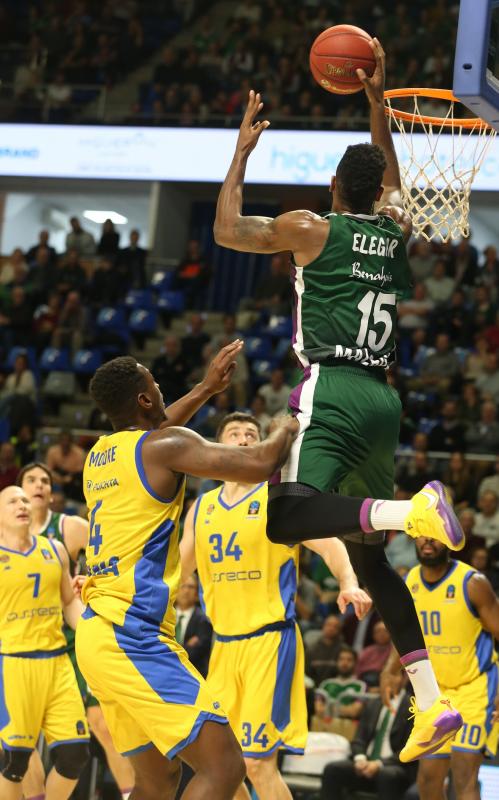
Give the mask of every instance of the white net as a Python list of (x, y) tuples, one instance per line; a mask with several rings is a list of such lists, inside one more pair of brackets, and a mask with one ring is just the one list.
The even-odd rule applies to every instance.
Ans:
[(410, 119), (402, 119), (397, 116), (392, 105), (392, 98), (385, 98), (387, 113), (400, 132), (405, 151), (400, 163), (403, 206), (412, 219), (414, 235), (423, 237), (428, 241), (436, 239), (446, 242), (469, 234), (469, 204), (471, 187), (476, 174), (480, 168), (490, 144), (496, 133), (478, 118), (470, 127), (461, 125), (459, 118), (454, 117), (454, 100), (447, 100), (449, 107), (441, 118), (428, 118), (420, 107), (420, 97), (412, 94), (413, 109), (406, 115)]

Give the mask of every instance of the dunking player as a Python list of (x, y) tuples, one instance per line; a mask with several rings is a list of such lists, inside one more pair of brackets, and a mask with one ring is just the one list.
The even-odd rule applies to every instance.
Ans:
[[(230, 800), (245, 774), (241, 750), (229, 726), (220, 704), (174, 638), (175, 620), (174, 602), (180, 575), (178, 528), (187, 471), (197, 476), (255, 482), (267, 479), (286, 458), (297, 431), (296, 420), (283, 417), (277, 429), (265, 442), (249, 449), (210, 443), (182, 427), (161, 428), (168, 423), (162, 395), (150, 372), (130, 357), (113, 359), (98, 369), (89, 385), (92, 398), (113, 423), (114, 433), (100, 438), (88, 455), (84, 471), (84, 489), (90, 513), (90, 536), (86, 554), (89, 577), (81, 593), (87, 606), (76, 632), (77, 661), (92, 691), (98, 698), (118, 751), (131, 758), (136, 776), (132, 799), (161, 800), (174, 797), (179, 776), (178, 754), (196, 773), (182, 796), (187, 800)], [(222, 349), (219, 364), (222, 376), (230, 376), (242, 344), (237, 342)], [(191, 416), (177, 413), (176, 419), (180, 424)]]
[[(305, 697), (303, 644), (295, 616), (299, 548), (273, 544), (265, 537), (268, 487), (266, 483), (257, 484), (232, 480), (200, 496), (187, 514), (180, 548), (183, 572), (187, 578), (197, 566), (202, 602), (215, 630), (216, 641), (210, 660), (208, 686), (220, 700), (243, 750), (248, 774), (260, 800), (291, 800), (291, 795), (280, 775), (277, 765), (278, 750), (303, 753), (307, 734), (307, 717)], [(342, 609), (351, 601), (360, 617), (371, 607), (370, 597), (359, 588), (344, 546), (338, 539), (330, 538), (304, 544), (324, 557), (340, 584), (339, 604)], [(224, 418), (217, 434), (217, 442), (242, 447), (255, 446), (261, 439), (259, 422), (251, 415), (237, 412)], [(249, 795), (243, 784), (235, 796), (236, 800), (247, 800)]]
[[(54, 512), (50, 509), (53, 482), (51, 470), (43, 462), (33, 462), (23, 467), (18, 476), (17, 483), (24, 491), (30, 501), (32, 512), (30, 532), (35, 535), (58, 541), (66, 548), (70, 561), (70, 573), (74, 575), (78, 556), (85, 550), (88, 540), (88, 521), (76, 515), (67, 515)], [(130, 764), (115, 749), (96, 698), (88, 691), (88, 687), (77, 665), (74, 645), (75, 634), (73, 629), (66, 625), (64, 629), (67, 645), (67, 651), (73, 665), (80, 690), (86, 709), (88, 722), (92, 732), (104, 749), (109, 767), (124, 799), (128, 797), (133, 785), (133, 771)], [(23, 785), (25, 792), (36, 785), (37, 766), (32, 761)], [(28, 797), (32, 796), (31, 790)]]
[(300, 432), (287, 463), (269, 494), (267, 534), (272, 541), (282, 543), (344, 535), (353, 568), (372, 596), (406, 665), (410, 665), (418, 710), (413, 731), (400, 759), (407, 762), (436, 749), (459, 730), (463, 720), (439, 691), (410, 593), (398, 574), (388, 564), (383, 547), (384, 528), (401, 529), (414, 537), (426, 533), (454, 549), (461, 549), (465, 538), (440, 482), (429, 483), (411, 501), (393, 502), (394, 456), (399, 433), (400, 399), (386, 381), (385, 370), (395, 358), (396, 305), (411, 283), (405, 244), (411, 232), (411, 221), (400, 206), (400, 172), (384, 109), (385, 56), (377, 39), (370, 41), (377, 63), (372, 79), (358, 71), (369, 101), (372, 143), (348, 147), (330, 184), (333, 197), (332, 211), (323, 217), (307, 211), (295, 211), (273, 218), (242, 216), (242, 190), (247, 159), (269, 121), (254, 122), (263, 105), (252, 90), (233, 159), (218, 200), (214, 231), (216, 242), (236, 250), (267, 253), (293, 251), (296, 304), (296, 332), (293, 346), (305, 370), (304, 380), (290, 396), (289, 405), (300, 421)]
[[(499, 637), (499, 602), (488, 580), (481, 574), (462, 562), (451, 559), (447, 547), (430, 538), (422, 537), (416, 541), (417, 557), (421, 565), (413, 568), (407, 576), (406, 580), (420, 618), (426, 644), (440, 684), (462, 713), (465, 723), (453, 743), (448, 742), (432, 756), (420, 760), (418, 772), (419, 795), (426, 800), (440, 800), (444, 795), (444, 782), (450, 768), (457, 800), (480, 800), (478, 772), (485, 754), (495, 757), (499, 735), (499, 725), (494, 723), (496, 698), (499, 686), (497, 656), (494, 649), (494, 639)], [(385, 703), (390, 703), (390, 677), (400, 671), (399, 659), (394, 650), (381, 676)]]
[(46, 779), (45, 794), (46, 800), (66, 800), (72, 792), (88, 757), (88, 732), (83, 704), (71, 663), (65, 651), (66, 642), (62, 630), (63, 613), (68, 623), (74, 628), (82, 610), (81, 602), (74, 597), (70, 579), (68, 558), (63, 545), (30, 534), (30, 503), (22, 489), (13, 485), (0, 492), (0, 736), (6, 756), (0, 779), (0, 797), (4, 800), (19, 800), (23, 793), (21, 783), (41, 731), (53, 753), (55, 765)]

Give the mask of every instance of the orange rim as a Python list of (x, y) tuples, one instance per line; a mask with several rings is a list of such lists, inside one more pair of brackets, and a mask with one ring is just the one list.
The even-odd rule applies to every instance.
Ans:
[[(456, 119), (452, 117), (447, 117), (428, 116), (417, 113), (406, 112), (396, 109), (391, 106), (385, 105), (385, 112), (388, 116), (392, 115), (396, 119), (408, 122), (454, 128), (466, 128), (464, 129), (484, 128), (491, 129), (490, 125), (479, 117)], [(412, 97), (423, 97), (446, 100), (450, 103), (460, 103), (461, 101), (453, 95), (452, 90), (428, 88), (404, 88), (385, 91), (384, 95), (385, 99), (392, 99)]]

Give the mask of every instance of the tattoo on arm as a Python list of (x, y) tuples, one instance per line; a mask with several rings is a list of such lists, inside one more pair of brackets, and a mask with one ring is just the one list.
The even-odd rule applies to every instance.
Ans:
[(272, 223), (274, 219), (260, 216), (241, 216), (234, 222), (234, 234), (239, 244), (251, 247), (267, 248), (272, 246), (273, 236)]

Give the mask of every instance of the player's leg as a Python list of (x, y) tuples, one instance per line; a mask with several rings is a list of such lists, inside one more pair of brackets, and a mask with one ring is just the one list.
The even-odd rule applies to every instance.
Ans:
[(211, 800), (215, 797), (219, 800), (231, 800), (244, 779), (245, 775), (245, 767), (240, 746), (229, 726), (208, 721), (203, 724), (197, 737), (193, 742), (182, 750), (181, 757), (196, 773), (189, 783), (182, 796), (182, 800)]
[(133, 768), (135, 785), (130, 796), (130, 800), (171, 800), (175, 797), (181, 774), (181, 767), (178, 759), (170, 761), (153, 746), (143, 751), (130, 756), (130, 760)]
[(61, 743), (52, 748), (54, 766), (50, 771), (46, 778), (45, 800), (66, 800), (70, 797), (88, 760), (89, 755), (88, 746), (85, 742), (74, 742), (72, 743)]
[(248, 777), (258, 796), (259, 800), (292, 800), (292, 795), (289, 789), (285, 783), (278, 769), (277, 761), (278, 753), (275, 752), (266, 757), (258, 758), (244, 758)]
[(444, 787), (446, 778), (450, 768), (450, 757), (433, 757), (419, 760), (417, 782), (420, 797), (426, 800), (446, 800), (446, 793)]
[(478, 775), (479, 769), (483, 761), (483, 753), (466, 753), (453, 751), (451, 758), (451, 768), (454, 791), (456, 796), (456, 800), (480, 800), (480, 791), (478, 779)]
[(0, 773), (0, 797), (3, 800), (21, 800), (23, 794), (22, 781), (27, 772), (31, 751), (18, 749), (4, 749), (4, 763)]
[(45, 795), (45, 772), (39, 752), (36, 748), (31, 755), (28, 766), (28, 770), (22, 782), (22, 787), (25, 800), (37, 800)]
[(132, 765), (128, 760), (118, 753), (113, 743), (112, 738), (100, 707), (97, 703), (93, 703), (87, 706), (87, 718), (89, 725), (91, 731), (103, 748), (105, 753), (108, 765), (111, 772), (122, 795), (126, 798), (132, 790), (134, 783), (134, 773)]

